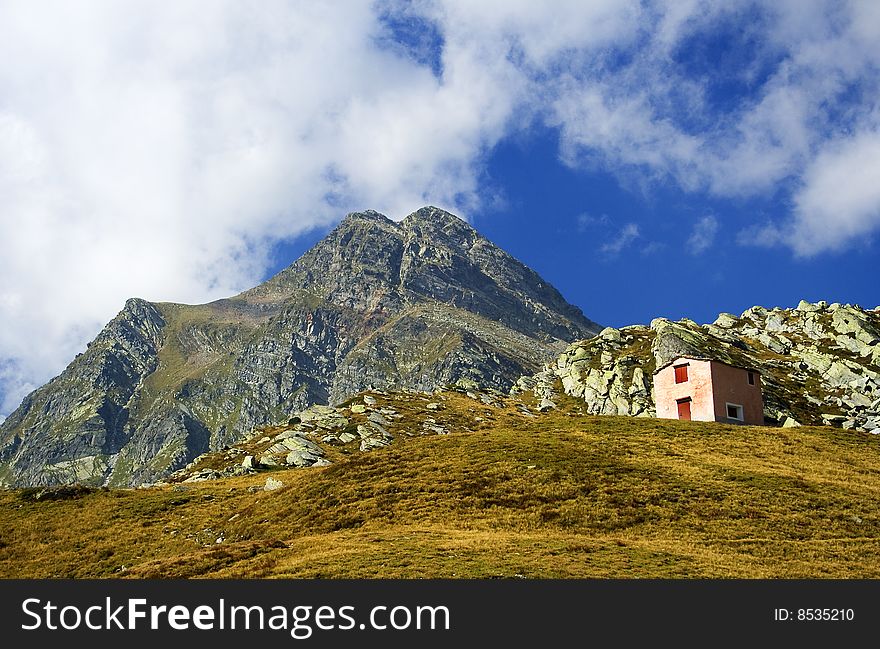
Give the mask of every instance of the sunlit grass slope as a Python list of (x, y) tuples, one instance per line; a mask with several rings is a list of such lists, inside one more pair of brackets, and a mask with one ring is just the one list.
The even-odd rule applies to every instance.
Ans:
[[(0, 574), (4, 577), (289, 577), (880, 577), (880, 438), (828, 428), (759, 428), (633, 418), (581, 416), (567, 403), (557, 411), (532, 418), (501, 407), (468, 432), (410, 438), (370, 452), (335, 455), (330, 467), (274, 471), (248, 477), (137, 490), (12, 491), (0, 493)], [(473, 415), (473, 402), (453, 393), (446, 400), (446, 417)], [(269, 474), (285, 483), (278, 491), (261, 490)]]

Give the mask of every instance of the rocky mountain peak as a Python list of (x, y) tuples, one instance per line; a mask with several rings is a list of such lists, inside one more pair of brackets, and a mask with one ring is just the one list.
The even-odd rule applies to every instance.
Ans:
[(337, 228), (344, 228), (361, 224), (374, 224), (386, 228), (397, 228), (397, 223), (385, 215), (372, 209), (368, 209), (360, 212), (352, 212), (347, 214), (340, 222)]
[(196, 455), (231, 444), (259, 426), (287, 421), (291, 414), (314, 404), (337, 404), (363, 389), (390, 387), (425, 390), (451, 385), (507, 390), (520, 375), (537, 370), (574, 340), (595, 334), (600, 328), (529, 268), (478, 234), (466, 221), (435, 207), (421, 208), (398, 223), (373, 210), (348, 214), (327, 236), (283, 271), (256, 287), (231, 298), (199, 306), (129, 300), (123, 310), (61, 375), (29, 396), (0, 427), (0, 484), (46, 484), (81, 481), (94, 484), (131, 485), (155, 480), (186, 464)]

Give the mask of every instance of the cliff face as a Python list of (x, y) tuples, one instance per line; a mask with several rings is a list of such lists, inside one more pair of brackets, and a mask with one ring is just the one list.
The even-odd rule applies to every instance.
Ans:
[(285, 270), (261, 285), (232, 298), (197, 306), (129, 300), (122, 311), (60, 375), (28, 396), (0, 427), (0, 482), (7, 485), (38, 485), (72, 482), (124, 486), (156, 481), (202, 454), (241, 439), (256, 426), (286, 421), (290, 414), (315, 403), (336, 403), (367, 388), (431, 389), (450, 384), (508, 389), (520, 375), (536, 372), (571, 341), (593, 335), (600, 329), (535, 273), (487, 240), (462, 220), (437, 208), (425, 207), (397, 223), (373, 211), (348, 215), (333, 232)]
[(869, 311), (853, 305), (802, 302), (794, 309), (752, 307), (738, 317), (722, 313), (714, 323), (702, 326), (688, 320), (673, 322), (663, 319), (654, 320), (649, 327), (637, 326), (603, 330), (597, 337), (573, 343), (557, 360), (535, 375), (520, 379), (513, 391), (531, 390), (552, 402), (554, 385), (560, 385), (564, 392), (584, 400), (591, 413), (654, 416), (652, 376), (655, 369), (682, 355), (716, 359), (735, 365), (757, 369), (762, 375), (766, 422), (790, 426), (801, 424), (829, 424), (851, 429), (880, 432), (880, 307)]

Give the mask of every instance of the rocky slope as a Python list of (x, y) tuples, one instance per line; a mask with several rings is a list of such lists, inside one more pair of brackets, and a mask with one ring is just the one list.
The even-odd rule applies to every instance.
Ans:
[(60, 375), (33, 393), (0, 426), (0, 485), (41, 485), (76, 482), (117, 486), (137, 485), (160, 479), (204, 453), (222, 448), (246, 437), (258, 426), (288, 422), (291, 414), (313, 404), (335, 404), (366, 388), (429, 389), (444, 385), (475, 386), (507, 390), (520, 375), (533, 373), (574, 340), (593, 335), (600, 329), (535, 273), (488, 241), (455, 215), (427, 206), (397, 223), (373, 211), (348, 215), (334, 231), (284, 271), (261, 285), (232, 298), (195, 306), (133, 300)]
[[(501, 417), (535, 418), (535, 414), (522, 399), (514, 399), (500, 392), (491, 390), (458, 390), (418, 391), (396, 391), (374, 390), (360, 394), (336, 407), (316, 404), (294, 414), (285, 425), (259, 427), (240, 442), (220, 450), (203, 454), (169, 476), (163, 482), (199, 482), (287, 468), (322, 467), (359, 452), (365, 452), (417, 437), (471, 432), (491, 426)], [(269, 490), (277, 483), (271, 475), (266, 484)]]
[(854, 305), (801, 302), (795, 309), (752, 307), (738, 317), (724, 312), (713, 324), (701, 326), (692, 321), (653, 320), (650, 326), (631, 326), (618, 329), (606, 328), (597, 337), (573, 343), (558, 359), (536, 374), (519, 379), (513, 393), (533, 392), (549, 407), (559, 391), (584, 400), (590, 413), (654, 416), (652, 376), (654, 369), (681, 355), (711, 358), (761, 371), (766, 423), (788, 426), (829, 424), (846, 428), (880, 433), (880, 307), (868, 311)]

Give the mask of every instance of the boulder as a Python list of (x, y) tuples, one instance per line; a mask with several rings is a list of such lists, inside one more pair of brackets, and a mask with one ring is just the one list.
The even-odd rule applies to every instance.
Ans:
[(361, 451), (367, 451), (386, 446), (391, 442), (387, 439), (376, 437), (370, 437), (362, 440), (361, 439), (360, 448)]
[(813, 304), (805, 300), (801, 300), (796, 308), (797, 311), (804, 313), (808, 313), (817, 312), (823, 309), (819, 304)]
[(539, 404), (538, 409), (539, 412), (546, 412), (552, 409), (556, 409), (557, 405), (552, 400), (544, 398)]
[(730, 328), (734, 326), (738, 323), (738, 319), (733, 314), (729, 313), (721, 313), (716, 319), (713, 324), (718, 327), (725, 329)]
[(620, 331), (611, 327), (607, 327), (599, 333), (598, 337), (603, 340), (609, 342), (617, 343), (621, 342), (621, 336)]
[(268, 476), (266, 480), (264, 487), (264, 491), (272, 491), (277, 490), (283, 487), (285, 485), (282, 481), (271, 476)]

